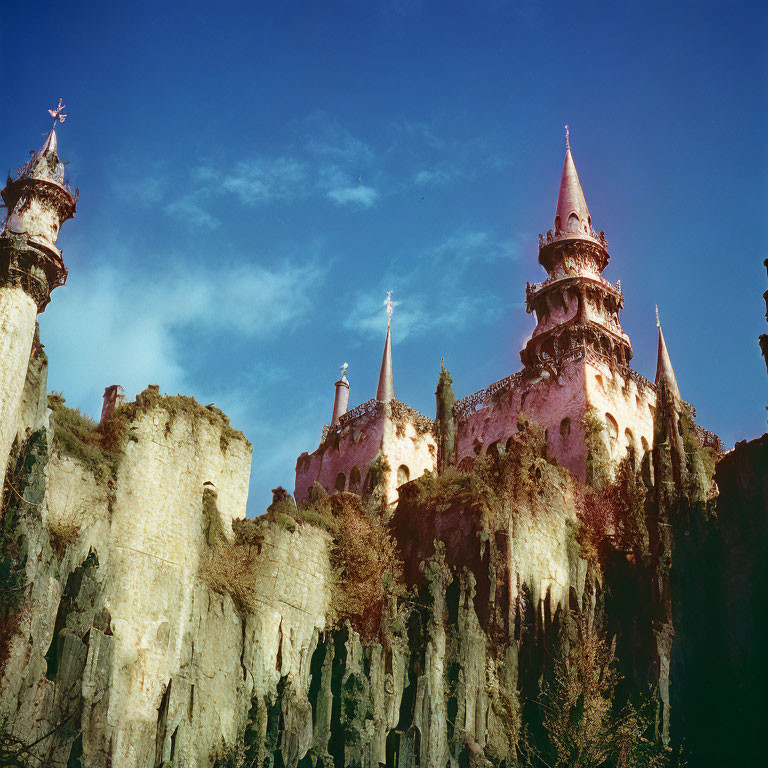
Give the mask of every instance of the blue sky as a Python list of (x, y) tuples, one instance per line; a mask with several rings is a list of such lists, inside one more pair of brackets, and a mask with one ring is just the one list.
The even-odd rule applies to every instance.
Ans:
[(260, 514), (278, 483), (292, 489), (295, 457), (314, 448), (329, 417), (339, 364), (348, 361), (353, 405), (374, 396), (386, 324), (383, 302), (388, 288), (397, 304), (392, 325), (397, 398), (431, 415), (441, 355), (445, 357), (460, 398), (520, 368), (519, 351), (533, 324), (524, 307), (525, 282), (543, 279), (537, 260), (537, 234), (551, 227), (564, 151), (563, 124), (570, 123), (572, 148), (595, 226), (608, 234), (612, 258), (605, 277), (622, 281), (626, 302), (622, 321), (634, 344), (634, 368), (652, 379), (655, 365), (654, 305), (658, 304), (682, 395), (697, 407), (700, 421), (730, 444), (765, 431), (766, 377), (756, 338), (764, 329), (768, 126), (766, 61), (767, 6), (756, 2), (597, 3), (525, 2), (226, 2), (213, 3), (5, 3), (0, 10), (0, 58), (5, 84), (0, 95), (0, 159), (14, 170), (43, 139), (48, 125), (46, 109), (63, 96), (70, 118), (59, 131), (59, 149), (81, 194), (76, 220), (66, 223), (59, 241), (71, 274), (40, 320), (50, 363), (49, 386), (92, 415), (98, 415), (104, 385), (122, 383), (131, 397), (151, 382), (223, 408), (255, 444), (249, 514)]

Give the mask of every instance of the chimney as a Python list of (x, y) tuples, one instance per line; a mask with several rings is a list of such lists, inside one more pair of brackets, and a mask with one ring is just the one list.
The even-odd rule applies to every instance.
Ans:
[(100, 421), (101, 425), (112, 413), (116, 408), (123, 404), (125, 397), (125, 392), (122, 386), (118, 385), (111, 385), (105, 388), (103, 399), (103, 404)]

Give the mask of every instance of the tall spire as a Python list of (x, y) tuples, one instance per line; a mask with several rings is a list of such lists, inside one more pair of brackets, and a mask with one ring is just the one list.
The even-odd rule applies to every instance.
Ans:
[[(555, 235), (565, 230), (574, 231), (582, 231), (590, 235), (591, 225), (591, 218), (570, 149), (568, 126), (566, 124), (566, 152), (559, 193), (555, 221)], [(574, 222), (571, 218), (572, 214), (576, 216), (578, 223)]]
[(394, 388), (391, 343), (391, 320), (393, 308), (391, 300), (391, 291), (388, 291), (386, 305), (387, 309), (388, 321), (386, 338), (378, 384), (376, 398), (380, 402), (388, 402), (394, 399)]
[(672, 365), (659, 320), (658, 307), (656, 307), (656, 318), (658, 330), (658, 345), (657, 366), (655, 383), (658, 389), (663, 383), (674, 397), (680, 399), (680, 393)]

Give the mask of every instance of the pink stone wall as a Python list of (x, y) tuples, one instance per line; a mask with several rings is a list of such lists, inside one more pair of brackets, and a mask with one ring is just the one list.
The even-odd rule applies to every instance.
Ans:
[[(331, 432), (330, 437), (311, 455), (304, 454), (297, 459), (296, 471), (295, 498), (297, 502), (305, 501), (310, 486), (317, 481), (330, 493), (334, 492), (338, 473), (345, 473), (345, 489), (359, 493), (365, 480), (368, 465), (381, 450), (384, 427), (382, 416), (371, 412), (345, 426), (337, 433)], [(350, 474), (356, 465), (361, 472), (361, 480), (358, 487), (350, 487)]]
[(624, 377), (606, 362), (584, 359), (567, 362), (557, 381), (545, 373), (510, 390), (498, 392), (487, 405), (457, 424), (457, 458), (460, 463), (463, 458), (486, 453), (490, 445), (496, 442), (503, 448), (510, 436), (517, 432), (518, 416), (523, 413), (546, 429), (549, 449), (556, 460), (584, 481), (585, 475), (586, 453), (585, 436), (582, 421), (588, 410), (592, 409), (605, 426), (603, 438), (612, 461), (619, 462), (632, 447), (638, 460), (653, 444), (653, 417), (656, 400), (655, 390), (649, 382)]
[[(457, 460), (485, 452), (494, 441), (504, 448), (508, 439), (517, 432), (518, 416), (523, 413), (546, 429), (549, 447), (557, 461), (583, 478), (586, 455), (583, 427), (581, 421), (587, 408), (585, 378), (583, 361), (573, 361), (566, 363), (558, 380), (554, 380), (544, 373), (512, 389), (496, 393), (491, 403), (457, 425)], [(570, 419), (570, 429), (563, 438), (560, 434), (561, 423), (566, 417)]]
[[(312, 455), (304, 454), (297, 460), (295, 498), (298, 503), (304, 501), (313, 482), (319, 482), (330, 494), (337, 490), (336, 483), (339, 473), (344, 474), (344, 490), (362, 493), (370, 462), (380, 455), (389, 464), (390, 470), (383, 479), (383, 490), (387, 503), (394, 503), (398, 497), (399, 478), (398, 471), (402, 466), (406, 471), (406, 480), (412, 480), (437, 467), (437, 444), (431, 432), (418, 429), (408, 416), (393, 420), (388, 405), (379, 405), (377, 410), (365, 414), (343, 425), (339, 431), (332, 430), (323, 444)], [(360, 474), (359, 482), (352, 483), (352, 470), (356, 465)]]
[(616, 462), (620, 461), (627, 453), (629, 446), (634, 449), (636, 457), (641, 458), (644, 452), (653, 446), (654, 426), (653, 422), (656, 403), (655, 389), (648, 383), (638, 382), (631, 378), (624, 378), (618, 370), (605, 363), (595, 360), (589, 360), (585, 367), (588, 403), (594, 410), (596, 415), (606, 426), (603, 437), (611, 459)]

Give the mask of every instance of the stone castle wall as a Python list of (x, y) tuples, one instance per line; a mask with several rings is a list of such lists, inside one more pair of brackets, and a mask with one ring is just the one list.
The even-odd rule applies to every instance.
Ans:
[[(365, 490), (370, 463), (379, 457), (390, 467), (381, 484), (385, 500), (391, 504), (397, 500), (397, 489), (400, 484), (398, 473), (400, 466), (407, 469), (407, 480), (421, 476), (424, 472), (434, 470), (437, 463), (437, 445), (431, 431), (418, 427), (406, 412), (398, 416), (398, 404), (372, 404), (370, 409), (355, 418), (343, 421), (339, 427), (330, 429), (319, 448), (311, 454), (302, 454), (297, 461), (296, 470), (295, 498), (297, 502), (305, 501), (311, 483), (318, 482), (330, 493), (340, 489), (360, 494)], [(337, 480), (343, 483), (343, 487), (337, 488)]]
[(583, 480), (585, 476), (586, 446), (583, 420), (588, 413), (594, 414), (604, 426), (601, 439), (612, 462), (617, 463), (625, 456), (629, 447), (640, 457), (653, 446), (653, 422), (656, 398), (655, 387), (641, 378), (624, 377), (616, 367), (593, 357), (565, 362), (556, 376), (544, 371), (534, 378), (524, 379), (495, 393), (481, 408), (459, 419), (457, 429), (457, 462), (488, 452), (493, 444), (503, 449), (512, 435), (516, 433), (519, 416), (524, 414), (545, 428), (550, 452), (557, 461)]
[(572, 361), (564, 365), (557, 380), (545, 373), (497, 392), (485, 406), (464, 418), (458, 418), (456, 452), (458, 462), (485, 453), (494, 443), (503, 449), (512, 436), (517, 433), (519, 416), (524, 414), (547, 430), (548, 444), (558, 462), (579, 476), (583, 476), (586, 453), (582, 420), (587, 408), (583, 363)]
[[(350, 491), (360, 493), (366, 477), (368, 464), (381, 452), (384, 429), (383, 419), (378, 411), (372, 411), (343, 425), (337, 430), (330, 431), (317, 450), (310, 454), (302, 454), (297, 461), (296, 468), (295, 498), (298, 503), (306, 499), (309, 487), (315, 482), (319, 483), (329, 492), (335, 491), (338, 473), (344, 474), (345, 488)], [(351, 482), (352, 471), (355, 466), (359, 470), (360, 478), (356, 484)]]
[(4, 475), (9, 453), (17, 432), (18, 422), (18, 414), (33, 342), (37, 310), (34, 302), (21, 288), (0, 287), (0, 474)]

